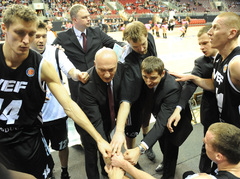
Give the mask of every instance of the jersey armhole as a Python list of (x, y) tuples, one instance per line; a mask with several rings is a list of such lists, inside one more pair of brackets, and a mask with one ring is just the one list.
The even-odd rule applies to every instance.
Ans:
[(43, 92), (46, 92), (46, 82), (45, 81), (41, 81), (41, 70), (43, 62), (44, 61), (46, 60), (43, 58), (42, 58), (41, 62), (40, 62), (38, 74), (38, 79), (39, 85)]
[[(229, 83), (234, 90), (239, 93), (240, 93), (240, 92), (234, 85), (231, 80), (230, 75), (229, 67), (228, 65), (227, 72), (227, 76)], [(230, 64), (231, 61), (237, 57), (240, 56), (240, 55), (238, 55), (233, 58), (231, 60), (228, 64)]]

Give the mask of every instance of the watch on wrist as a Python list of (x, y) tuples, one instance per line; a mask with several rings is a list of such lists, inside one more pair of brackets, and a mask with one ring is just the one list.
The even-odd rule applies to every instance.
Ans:
[(140, 145), (138, 145), (138, 146), (140, 150), (141, 155), (145, 153), (145, 149)]

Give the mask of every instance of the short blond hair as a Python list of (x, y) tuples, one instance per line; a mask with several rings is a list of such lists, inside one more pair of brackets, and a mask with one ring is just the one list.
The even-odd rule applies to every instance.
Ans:
[(79, 11), (80, 10), (82, 9), (86, 9), (87, 11), (87, 7), (81, 4), (77, 4), (73, 5), (70, 9), (70, 16), (73, 21), (73, 17), (77, 17), (76, 16)]
[(123, 37), (128, 41), (132, 40), (134, 43), (138, 42), (141, 37), (143, 36), (147, 37), (148, 33), (146, 28), (144, 24), (142, 22), (138, 21), (133, 21), (135, 22), (132, 22), (128, 24), (123, 32)]
[(237, 31), (236, 37), (238, 37), (240, 33), (240, 16), (233, 12), (224, 12), (220, 14), (216, 17), (223, 18), (224, 18), (224, 22), (227, 27), (231, 28), (235, 28)]
[(39, 21), (37, 16), (34, 10), (29, 7), (24, 5), (15, 4), (10, 6), (9, 6), (6, 10), (3, 15), (3, 22), (8, 29), (9, 27), (9, 26), (15, 22), (16, 18), (19, 18), (27, 22), (37, 22), (37, 26), (39, 22)]
[(211, 144), (215, 151), (216, 151), (224, 155), (227, 159), (229, 163), (236, 164), (240, 162), (240, 129), (237, 127), (231, 124), (219, 122), (211, 125), (208, 130), (213, 135), (213, 139), (211, 143)]

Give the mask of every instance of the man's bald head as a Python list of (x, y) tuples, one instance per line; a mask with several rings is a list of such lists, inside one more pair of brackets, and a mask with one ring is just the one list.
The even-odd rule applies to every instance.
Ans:
[(99, 76), (104, 82), (109, 83), (113, 78), (115, 74), (116, 73), (118, 60), (116, 52), (112, 49), (108, 48), (103, 48), (99, 50), (98, 50), (95, 56), (95, 62), (94, 60), (96, 70)]

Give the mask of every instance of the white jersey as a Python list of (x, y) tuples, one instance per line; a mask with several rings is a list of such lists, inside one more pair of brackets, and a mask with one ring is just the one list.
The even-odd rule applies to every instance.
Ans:
[[(63, 108), (62, 107), (57, 100), (50, 91), (47, 86), (46, 97), (50, 99), (46, 101), (45, 102), (42, 109), (42, 114), (43, 122), (48, 122), (52, 121), (65, 117), (66, 115)], [(73, 64), (70, 61), (62, 50), (59, 50), (58, 56), (59, 60), (59, 64), (60, 68), (64, 74), (68, 76), (68, 72), (73, 68), (75, 68)], [(56, 60), (55, 55), (56, 48), (52, 46), (48, 45), (47, 44), (44, 53), (43, 52), (42, 56), (53, 64), (57, 72), (59, 73)]]
[(55, 34), (53, 34), (55, 33), (51, 31), (47, 31), (47, 43), (45, 44), (50, 45), (51, 45), (56, 38)]

